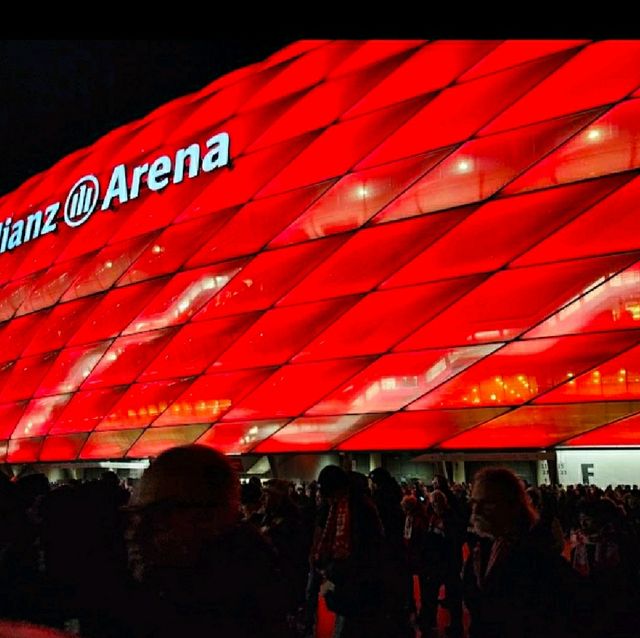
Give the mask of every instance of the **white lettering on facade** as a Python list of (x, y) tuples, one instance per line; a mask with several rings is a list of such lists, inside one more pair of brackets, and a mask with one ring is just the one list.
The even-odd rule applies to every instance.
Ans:
[(128, 192), (126, 178), (126, 168), (124, 164), (120, 164), (113, 169), (105, 197), (100, 210), (106, 210), (111, 207), (113, 200), (117, 198), (120, 204), (126, 203), (128, 199)]
[(197, 176), (199, 172), (200, 156), (200, 146), (197, 144), (193, 144), (188, 147), (180, 150), (176, 153), (175, 166), (173, 179), (173, 183), (180, 183), (184, 177), (185, 163), (188, 167), (188, 175), (190, 179)]
[[(145, 187), (152, 192), (159, 192), (172, 183), (177, 184), (228, 165), (230, 161), (230, 138), (228, 132), (220, 132), (205, 141), (205, 154), (201, 157), (202, 150), (200, 143), (193, 143), (177, 150), (174, 157), (162, 154), (152, 162), (134, 166), (130, 172), (124, 162), (114, 167), (111, 173), (103, 200), (99, 202), (100, 184), (95, 175), (86, 175), (78, 180), (68, 193), (63, 210), (63, 220), (70, 228), (83, 225), (98, 208), (102, 211), (113, 210), (141, 196)], [(13, 215), (8, 217), (0, 224), (0, 254), (12, 250), (41, 236), (56, 231), (58, 226), (58, 214), (63, 204), (58, 201), (14, 221)]]
[(206, 142), (206, 146), (209, 150), (202, 161), (202, 170), (206, 172), (210, 172), (214, 169), (229, 165), (229, 153), (230, 141), (229, 136), (225, 131), (212, 137)]
[(171, 171), (172, 164), (171, 159), (169, 156), (164, 155), (159, 157), (154, 161), (149, 170), (147, 186), (150, 190), (155, 191), (161, 190), (167, 186), (169, 182), (169, 178), (168, 176)]

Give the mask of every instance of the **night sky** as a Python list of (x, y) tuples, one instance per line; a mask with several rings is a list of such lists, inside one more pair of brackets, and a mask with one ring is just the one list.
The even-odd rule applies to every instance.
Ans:
[(273, 35), (262, 39), (160, 40), (0, 40), (0, 195), (13, 190), (32, 175), (46, 169), (70, 152), (89, 144), (116, 127), (143, 116), (158, 106), (172, 99), (201, 88), (224, 73), (264, 59), (296, 38)]

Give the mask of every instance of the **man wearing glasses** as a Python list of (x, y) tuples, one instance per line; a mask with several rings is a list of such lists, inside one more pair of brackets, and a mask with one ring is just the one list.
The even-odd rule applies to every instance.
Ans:
[(130, 521), (127, 535), (130, 569), (140, 588), (135, 593), (134, 635), (155, 638), (182, 636), (231, 636), (245, 638), (289, 635), (286, 624), (288, 593), (281, 577), (277, 557), (270, 546), (251, 525), (240, 521), (240, 487), (237, 475), (223, 454), (205, 446), (192, 445), (170, 449), (162, 453), (145, 472), (129, 507)]
[(584, 611), (586, 600), (580, 579), (565, 560), (548, 543), (547, 537), (541, 534), (536, 526), (537, 515), (528, 499), (522, 482), (511, 470), (504, 468), (486, 468), (475, 474), (471, 497), (471, 522), (476, 533), (486, 539), (486, 544), (481, 542), (472, 548), (464, 568), (465, 602), (471, 614), (470, 638), (566, 638), (583, 635), (584, 619), (577, 620), (579, 610)]

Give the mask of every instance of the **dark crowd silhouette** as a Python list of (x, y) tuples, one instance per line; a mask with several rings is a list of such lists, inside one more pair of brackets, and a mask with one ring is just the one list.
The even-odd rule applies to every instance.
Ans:
[(564, 638), (637, 637), (640, 633), (640, 491), (637, 486), (528, 486), (507, 468), (480, 469), (471, 484), (452, 484), (439, 474), (428, 485), (418, 480), (398, 482), (385, 468), (377, 468), (367, 475), (328, 464), (310, 484), (296, 485), (282, 478), (241, 483), (225, 456), (207, 447), (193, 445), (168, 449), (152, 462), (132, 492), (113, 472), (105, 472), (99, 480), (51, 485), (43, 474), (30, 474), (16, 480), (0, 475), (0, 637), (81, 635), (86, 638), (253, 637), (315, 638), (320, 608), (335, 613), (334, 638)]

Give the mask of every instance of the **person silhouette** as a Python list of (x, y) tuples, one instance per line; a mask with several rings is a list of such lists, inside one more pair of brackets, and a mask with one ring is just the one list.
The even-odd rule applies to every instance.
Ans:
[(508, 469), (490, 467), (479, 471), (474, 478), (471, 497), (471, 522), (477, 534), (488, 541), (472, 547), (464, 568), (465, 602), (470, 612), (471, 619), (470, 638), (515, 638), (523, 635), (532, 638), (562, 638), (579, 635), (584, 623), (576, 619), (580, 609), (584, 609), (585, 601), (580, 597), (584, 590), (579, 576), (559, 554), (535, 530), (537, 515), (518, 476)]
[(142, 476), (129, 509), (131, 518), (127, 537), (131, 572), (139, 585), (138, 611), (133, 633), (158, 638), (180, 635), (215, 635), (248, 638), (271, 636), (289, 636), (286, 614), (291, 605), (275, 551), (252, 525), (240, 520), (240, 484), (234, 469), (222, 453), (204, 446), (189, 445), (169, 449), (159, 455)]

